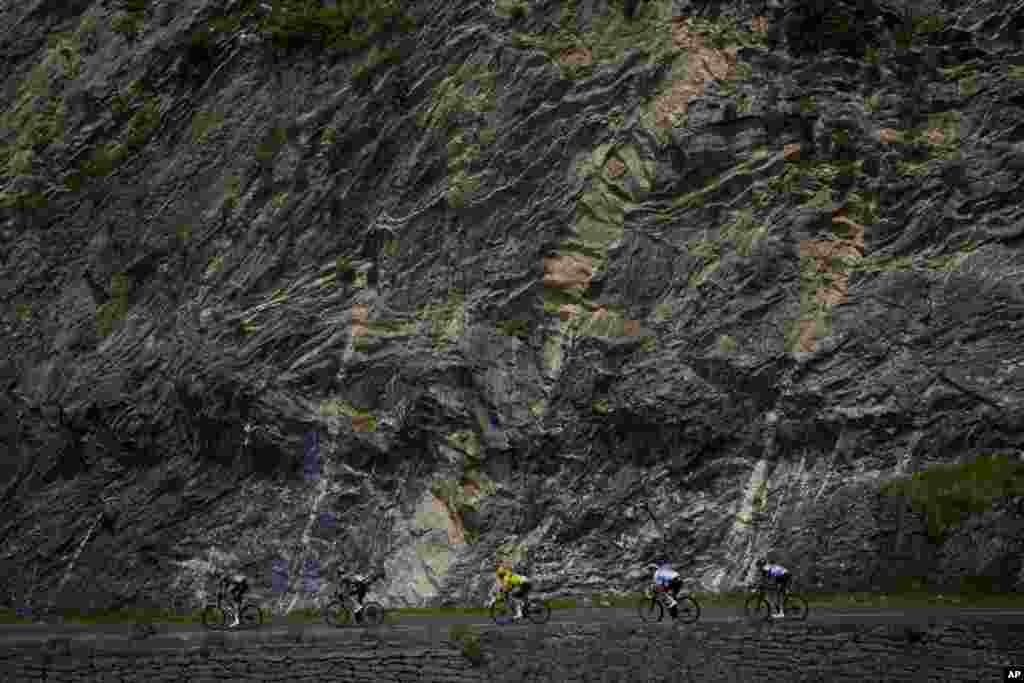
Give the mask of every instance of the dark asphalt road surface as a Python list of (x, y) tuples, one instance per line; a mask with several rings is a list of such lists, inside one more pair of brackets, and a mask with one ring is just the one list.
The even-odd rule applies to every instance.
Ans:
[[(919, 608), (901, 609), (858, 608), (850, 609), (815, 609), (812, 604), (806, 623), (878, 625), (886, 624), (925, 625), (931, 622), (982, 621), (990, 623), (1024, 624), (1024, 609)], [(94, 625), (24, 624), (20, 625), (0, 625), (0, 645), (29, 644), (56, 638), (86, 641), (131, 639), (133, 626), (126, 624)], [(395, 623), (382, 625), (379, 629), (397, 634), (404, 632), (413, 635), (439, 631), (456, 624), (496, 627), (486, 615), (394, 615)], [(554, 610), (550, 624), (644, 624), (633, 609), (620, 608)], [(272, 619), (257, 630), (228, 630), (223, 633), (233, 641), (255, 641), (286, 637), (303, 627), (298, 624), (289, 624), (283, 618)], [(172, 639), (176, 641), (198, 641), (212, 633), (199, 624), (158, 624), (155, 639)], [(736, 608), (703, 608), (699, 623), (734, 623), (744, 619)], [(321, 623), (304, 625), (305, 637), (325, 638), (335, 634), (361, 632), (361, 627), (334, 628)], [(500, 627), (511, 629), (538, 628), (526, 622)], [(663, 625), (668, 625), (670, 621), (667, 615)]]

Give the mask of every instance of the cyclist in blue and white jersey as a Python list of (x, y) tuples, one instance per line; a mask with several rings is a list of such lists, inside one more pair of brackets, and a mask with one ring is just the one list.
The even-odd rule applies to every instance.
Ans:
[(778, 564), (769, 563), (764, 556), (756, 563), (760, 570), (762, 580), (766, 583), (772, 582), (776, 590), (776, 611), (772, 616), (775, 618), (784, 618), (783, 602), (784, 598), (792, 579), (792, 577), (788, 569)]
[(678, 604), (677, 599), (678, 594), (682, 587), (682, 581), (680, 575), (667, 563), (650, 563), (647, 568), (654, 571), (653, 582), (656, 591), (665, 593), (668, 601), (669, 612), (673, 618), (678, 617), (677, 608)]

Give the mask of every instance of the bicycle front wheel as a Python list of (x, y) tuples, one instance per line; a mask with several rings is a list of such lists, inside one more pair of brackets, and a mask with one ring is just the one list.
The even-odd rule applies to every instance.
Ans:
[(207, 605), (202, 612), (201, 620), (204, 627), (213, 630), (217, 630), (225, 628), (227, 621), (227, 614), (225, 609), (217, 605)]
[(749, 597), (746, 601), (744, 611), (747, 618), (751, 620), (768, 620), (772, 613), (770, 604), (764, 595), (756, 594)]
[(664, 609), (661, 603), (653, 596), (646, 596), (638, 605), (638, 614), (643, 621), (650, 623), (659, 622), (663, 619), (664, 613)]
[(514, 612), (512, 607), (507, 600), (498, 600), (490, 607), (490, 615), (492, 620), (499, 625), (505, 625), (511, 623), (514, 619)]
[(525, 612), (529, 620), (535, 624), (543, 624), (548, 622), (551, 616), (551, 608), (545, 603), (537, 601), (530, 601), (526, 606)]
[(257, 628), (261, 626), (263, 622), (263, 615), (260, 609), (254, 604), (245, 604), (241, 610), (239, 618), (240, 625), (244, 628)]
[(700, 607), (695, 598), (689, 595), (679, 596), (677, 603), (677, 612), (676, 621), (683, 623), (694, 623), (699, 619), (701, 612)]
[(359, 614), (361, 621), (368, 626), (377, 626), (383, 621), (384, 615), (384, 609), (380, 604), (373, 602), (365, 602), (363, 608)]
[(340, 601), (332, 601), (323, 611), (323, 615), (327, 624), (334, 627), (341, 627), (351, 625), (353, 617), (352, 612), (347, 606)]
[(807, 602), (801, 597), (797, 595), (787, 595), (784, 600), (784, 610), (787, 620), (795, 620), (802, 621), (807, 619), (809, 609)]

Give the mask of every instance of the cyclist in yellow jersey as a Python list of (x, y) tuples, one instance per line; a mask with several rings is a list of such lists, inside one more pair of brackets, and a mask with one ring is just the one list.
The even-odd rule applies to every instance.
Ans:
[(511, 569), (504, 565), (499, 565), (496, 572), (497, 589), (513, 600), (517, 610), (515, 616), (517, 620), (523, 618), (523, 605), (528, 596), (531, 585), (529, 581), (526, 577), (513, 573)]

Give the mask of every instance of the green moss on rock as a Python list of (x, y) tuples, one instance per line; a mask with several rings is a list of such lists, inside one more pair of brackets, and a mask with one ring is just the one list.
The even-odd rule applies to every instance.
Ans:
[(968, 516), (989, 510), (996, 500), (1007, 497), (1024, 496), (1024, 465), (1005, 455), (979, 456), (969, 463), (935, 465), (911, 476), (885, 482), (881, 488), (883, 494), (908, 498), (916, 510), (926, 515), (929, 535), (934, 541), (941, 541), (945, 534)]
[(356, 275), (356, 271), (349, 257), (343, 255), (336, 257), (335, 264), (336, 283), (343, 284), (341, 283), (350, 284), (354, 282)]
[(272, 11), (260, 20), (258, 25), (276, 47), (290, 49), (314, 48), (319, 49), (331, 49), (349, 52), (360, 51), (387, 36), (407, 33), (415, 29), (416, 24), (412, 17), (403, 11), (401, 2), (397, 0), (378, 0), (371, 2), (360, 0), (340, 0), (331, 6), (316, 7), (306, 0), (276, 0), (272, 4)]
[(507, 336), (513, 336), (525, 342), (529, 339), (531, 332), (531, 326), (530, 321), (517, 319), (515, 320), (503, 320), (498, 322), (496, 326), (501, 333)]
[(123, 274), (117, 274), (112, 277), (111, 284), (111, 299), (99, 306), (96, 313), (96, 329), (100, 338), (106, 338), (112, 333), (115, 325), (125, 317), (129, 308), (129, 298), (131, 287), (131, 280)]
[(730, 355), (734, 353), (739, 349), (738, 344), (734, 338), (729, 335), (722, 335), (718, 338), (717, 345), (718, 352), (726, 355)]

